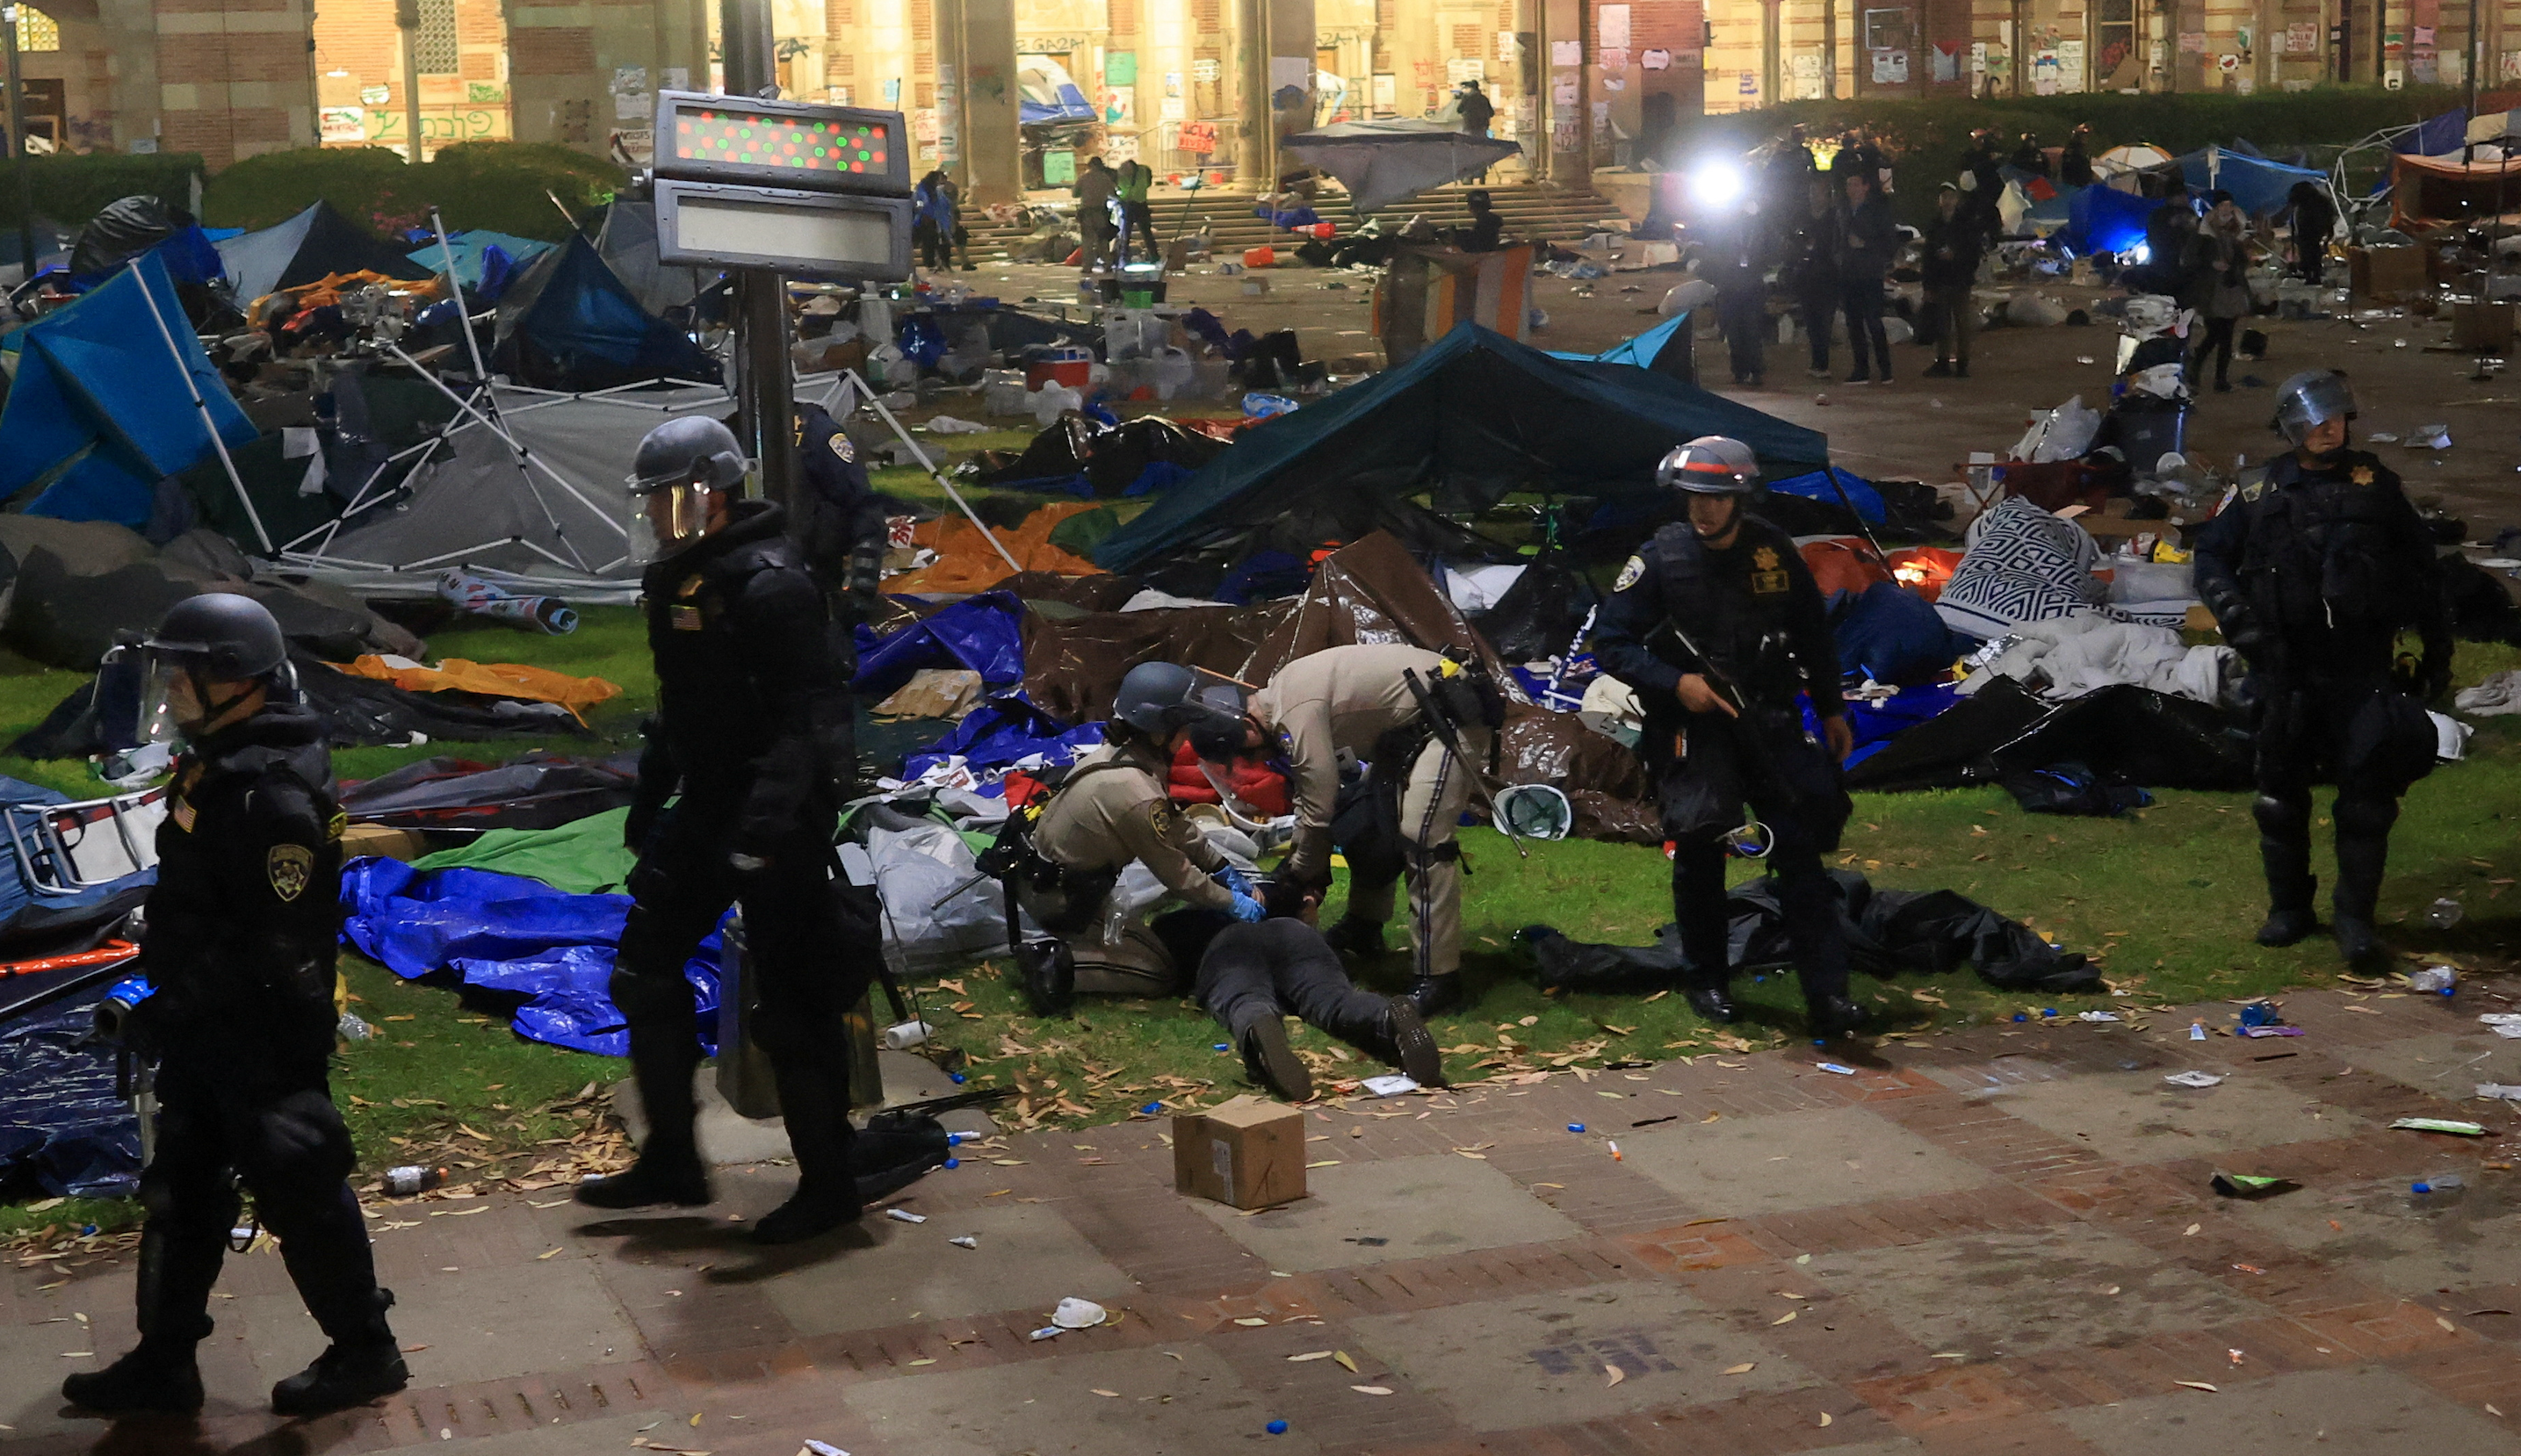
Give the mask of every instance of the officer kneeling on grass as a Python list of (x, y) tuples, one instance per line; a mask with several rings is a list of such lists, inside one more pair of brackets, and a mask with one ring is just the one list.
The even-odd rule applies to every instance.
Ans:
[(748, 464), (733, 433), (716, 421), (692, 417), (659, 426), (639, 445), (630, 489), (643, 518), (632, 524), (660, 553), (642, 574), (643, 603), (660, 690), (624, 839), (640, 857), (625, 886), (632, 899), (610, 988), (627, 1023), (634, 1077), (651, 1129), (636, 1163), (625, 1172), (581, 1184), (576, 1200), (602, 1208), (709, 1204), (711, 1188), (695, 1145), (693, 1078), (700, 1059), (697, 1011), (684, 964), (732, 903), (741, 902), (760, 1014), (753, 1022), (770, 1063), (801, 1178), (793, 1198), (755, 1224), (754, 1239), (770, 1245), (802, 1241), (857, 1219), (861, 1211), (850, 1161), (848, 1055), (840, 1024), (871, 980), (875, 948), (848, 933), (833, 881), (832, 830), (850, 764), (836, 757), (834, 723), (847, 705), (829, 642), (825, 604), (776, 503), (740, 498)]
[[(2248, 660), (2255, 698), (2257, 819), (2271, 909), (2256, 939), (2270, 947), (2296, 944), (2315, 930), (2310, 851), (2312, 783), (2325, 769), (2334, 774), (2337, 881), (2332, 893), (2333, 933), (2343, 958), (2361, 972), (2386, 970), (2390, 958), (2375, 930), (2375, 906), (2400, 796), (2434, 765), (2436, 735), (2422, 705), (2449, 686), (2453, 649), (2449, 606), (2432, 538), (2392, 473), (2377, 457), (2348, 446), (2356, 404), (2343, 374), (2316, 369), (2292, 376), (2279, 387), (2274, 426), (2296, 448), (2270, 463), (2265, 481), (2247, 486), (2197, 536), (2196, 584), (2227, 642)], [(2421, 636), (2422, 660), (2394, 667), (2395, 642), (2404, 628)]]
[(69, 1377), (62, 1391), (71, 1404), (106, 1413), (198, 1411), (205, 1399), (194, 1349), (212, 1330), (207, 1304), (241, 1208), (238, 1180), (253, 1195), (257, 1218), (277, 1238), (291, 1280), (331, 1344), (309, 1367), (273, 1388), (273, 1410), (291, 1417), (336, 1410), (401, 1389), (410, 1378), (385, 1315), (393, 1297), (377, 1285), (368, 1234), (347, 1179), (356, 1158), (328, 1088), (328, 1062), (335, 1043), (342, 828), (323, 721), (298, 702), (282, 631), (265, 607), (245, 596), (207, 593), (177, 604), (144, 644), (143, 740), (185, 743), (157, 838), (158, 878), (147, 898), (140, 967), (157, 989), (136, 1008), (131, 1034), (157, 1053), (158, 1140), (139, 1186), (145, 1210), (136, 1292), (139, 1344), (106, 1370)]
[[(1856, 1030), (1863, 1013), (1849, 997), (1849, 961), (1837, 891), (1819, 857), (1835, 848), (1851, 807), (1837, 768), (1853, 748), (1824, 603), (1790, 535), (1745, 509), (1757, 490), (1761, 466), (1741, 441), (1711, 434), (1670, 451), (1657, 472), (1658, 485), (1685, 492), (1688, 519), (1663, 526), (1625, 567), (1601, 612), (1593, 643), (1598, 662), (1638, 694), (1646, 714), (1639, 749), (1659, 789), (1665, 832), (1673, 842), (1675, 916), (1689, 977), (1687, 999), (1704, 1017), (1725, 1023), (1739, 1019), (1727, 988), (1730, 974), (1724, 869), (1727, 842), (1765, 842), (1767, 867), (1775, 877), (1815, 1039)], [(1805, 731), (1796, 699), (1808, 693), (1826, 743), (1815, 743)]]

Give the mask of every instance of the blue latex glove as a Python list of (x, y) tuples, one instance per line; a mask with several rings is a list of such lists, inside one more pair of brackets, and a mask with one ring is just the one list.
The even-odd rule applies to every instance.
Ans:
[(1236, 892), (1233, 897), (1231, 912), (1236, 920), (1245, 923), (1255, 923), (1264, 920), (1267, 914), (1265, 907), (1257, 899), (1247, 894)]
[(1213, 874), (1212, 880), (1238, 895), (1249, 896), (1257, 895), (1256, 887), (1248, 877), (1236, 867), (1228, 864)]

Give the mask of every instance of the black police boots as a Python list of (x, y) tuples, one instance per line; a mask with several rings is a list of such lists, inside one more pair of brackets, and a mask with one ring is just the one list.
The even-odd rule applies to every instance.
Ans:
[(1359, 956), (1380, 956), (1386, 949), (1385, 927), (1382, 923), (1360, 919), (1352, 916), (1345, 916), (1322, 933), (1324, 939), (1336, 950)]
[(360, 1297), (355, 1309), (342, 1316), (320, 1320), (333, 1342), (304, 1370), (276, 1384), (270, 1394), (274, 1413), (293, 1417), (316, 1415), (359, 1405), (402, 1389), (411, 1378), (384, 1313), (394, 1301), (390, 1291), (376, 1288)]
[(1406, 997), (1394, 997), (1376, 1032), (1377, 1050), (1420, 1086), (1444, 1086), (1441, 1053), (1415, 1004)]
[(854, 1130), (848, 1120), (845, 1080), (823, 1066), (780, 1067), (774, 1058), (774, 1071), (784, 1120), (800, 1171), (799, 1185), (789, 1200), (756, 1222), (751, 1234), (755, 1242), (768, 1246), (802, 1242), (858, 1220), (863, 1214), (851, 1156)]
[(2349, 834), (2341, 830), (2335, 845), (2339, 874), (2332, 897), (2332, 930), (2341, 956), (2351, 969), (2365, 975), (2380, 975), (2391, 969), (2392, 955), (2380, 939), (2375, 923), (2375, 908), (2387, 855), (2387, 833), (2377, 834)]
[(631, 1029), (633, 1074), (650, 1130), (634, 1165), (620, 1174), (590, 1179), (579, 1184), (573, 1195), (578, 1203), (594, 1207), (618, 1210), (665, 1204), (691, 1207), (710, 1204), (712, 1196), (706, 1168), (698, 1156), (692, 1130), (697, 1110), (691, 1082), (698, 1066), (698, 1048), (685, 1035), (634, 1025)]
[(1721, 981), (1692, 983), (1684, 992), (1688, 1004), (1701, 1016), (1709, 1021), (1723, 1024), (1737, 1023), (1740, 1019), (1739, 1009), (1730, 996), (1728, 987)]
[(1272, 1003), (1256, 1002), (1252, 1011), (1239, 1014), (1233, 1030), (1236, 1047), (1242, 1057), (1248, 1075), (1285, 1100), (1300, 1103), (1311, 1098), (1313, 1090), (1308, 1069), (1296, 1054), (1287, 1037), (1283, 1018)]
[(1865, 1010), (1845, 995), (1828, 995), (1808, 1001), (1808, 1027), (1813, 1040), (1830, 1040), (1850, 1035), (1861, 1029), (1866, 1022)]
[(1435, 976), (1421, 976), (1414, 980), (1406, 994), (1421, 1020), (1450, 1013), (1468, 1005), (1468, 999), (1460, 984), (1461, 978), (1457, 973)]
[(175, 1334), (162, 1331), (144, 1337), (132, 1350), (103, 1370), (68, 1376), (61, 1391), (68, 1402), (100, 1414), (188, 1413), (200, 1410), (206, 1398), (194, 1352), (198, 1342), (209, 1334), (212, 1324), (205, 1315)]
[(2316, 928), (2315, 916), (2311, 907), (2306, 905), (2279, 905), (2272, 907), (2255, 936), (2257, 943), (2269, 947), (2282, 947), (2294, 945), (2311, 935)]
[(1064, 940), (1046, 936), (1023, 942), (1015, 953), (1021, 988), (1033, 1015), (1043, 1018), (1067, 1015), (1074, 1003), (1076, 971), (1074, 955)]

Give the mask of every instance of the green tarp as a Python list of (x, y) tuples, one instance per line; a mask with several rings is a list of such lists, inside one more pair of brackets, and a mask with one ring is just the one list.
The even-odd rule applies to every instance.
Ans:
[(416, 870), (471, 868), (530, 878), (569, 893), (619, 891), (636, 860), (623, 844), (623, 829), (629, 810), (625, 807), (595, 814), (557, 828), (542, 830), (490, 830), (464, 846), (433, 853), (412, 862)]
[(1481, 510), (1517, 491), (1605, 497), (1650, 490), (1656, 463), (1674, 445), (1706, 433), (1729, 434), (1752, 446), (1772, 478), (1802, 474), (1827, 464), (1827, 437), (1655, 371), (1627, 364), (1562, 360), (1474, 324), (1462, 323), (1407, 363), (1244, 432), (1232, 447), (1099, 544), (1092, 558), (1109, 570), (1132, 570), (1196, 542), (1297, 514), (1316, 516), (1351, 538), (1374, 527), (1390, 504), (1424, 491), (1439, 511)]

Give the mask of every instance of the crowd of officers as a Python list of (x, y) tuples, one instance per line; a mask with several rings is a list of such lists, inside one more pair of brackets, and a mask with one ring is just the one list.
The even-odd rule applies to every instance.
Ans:
[[(1300, 657), (1257, 689), (1167, 661), (1136, 664), (1120, 684), (1104, 746), (1071, 766), (1048, 798), (1010, 813), (1002, 864), (1023, 991), (1038, 1015), (1062, 1014), (1077, 996), (1194, 996), (1228, 1029), (1254, 1079), (1297, 1100), (1312, 1090), (1283, 1020), (1291, 1014), (1433, 1086), (1443, 1075), (1428, 1020), (1463, 1009), (1459, 819), (1493, 782), (1504, 696), (1471, 660), (1406, 646), (1358, 644)], [(880, 906), (839, 867), (832, 830), (851, 784), (849, 626), (874, 599), (877, 551), (861, 538), (868, 491), (844, 435), (801, 415), (797, 442), (810, 463), (798, 510), (742, 496), (749, 462), (717, 421), (670, 421), (642, 441), (631, 485), (654, 555), (641, 583), (661, 693), (624, 839), (638, 856), (613, 981), (650, 1131), (631, 1167), (576, 1190), (595, 1208), (708, 1205), (713, 1190), (692, 1133), (701, 1027), (683, 966), (731, 904), (742, 905), (757, 1033), (772, 1065), (800, 1176), (793, 1196), (752, 1230), (769, 1245), (808, 1240), (860, 1218), (843, 1018), (873, 978)], [(252, 598), (211, 593), (178, 604), (138, 649), (140, 738), (180, 744), (140, 962), (158, 990), (135, 1011), (130, 1033), (159, 1064), (157, 1140), (143, 1178), (137, 1345), (106, 1369), (66, 1380), (66, 1398), (98, 1413), (198, 1410), (205, 1396), (194, 1354), (246, 1189), (329, 1348), (271, 1392), (275, 1411), (305, 1415), (368, 1401), (408, 1383), (349, 1176), (355, 1156), (330, 1092), (343, 825), (321, 717), (299, 703), (280, 627)], [(1838, 887), (1822, 867), (1851, 811), (1840, 769), (1853, 745), (1824, 604), (1790, 535), (1759, 517), (1760, 464), (1741, 441), (1709, 435), (1675, 447), (1657, 472), (1676, 510), (1619, 572), (1592, 640), (1601, 666), (1639, 696), (1644, 758), (1668, 837), (1686, 1000), (1711, 1021), (1735, 1021), (1723, 879), (1727, 854), (1759, 855), (1776, 880), (1814, 1038), (1858, 1032)], [(2350, 443), (2355, 402), (2342, 375), (2312, 370), (2281, 387), (2274, 424), (2292, 447), (2208, 524), (2197, 541), (2198, 584), (2256, 686), (2258, 823), (2270, 905), (2260, 941), (2289, 945), (2318, 929), (2310, 853), (2314, 782), (2333, 776), (2337, 875), (2328, 921), (2342, 955), (2360, 970), (2386, 967), (2374, 907), (2400, 794), (2433, 762), (2424, 704), (2451, 676), (2449, 617), (2430, 540), (2391, 470)], [(1254, 758), (1284, 762), (1294, 792), (1293, 840), (1283, 863), (1264, 877), (1248, 837), (1185, 817), (1166, 786), (1185, 755), (1225, 791)], [(1378, 951), (1404, 882), (1412, 979), (1399, 996), (1357, 988), (1341, 956)], [(1120, 902), (1121, 873), (1138, 864), (1169, 892), (1152, 916)], [(1351, 871), (1346, 914), (1326, 932), (1314, 927), (1338, 853)], [(2402, 665), (2395, 643), (2411, 630), (2422, 655)]]

